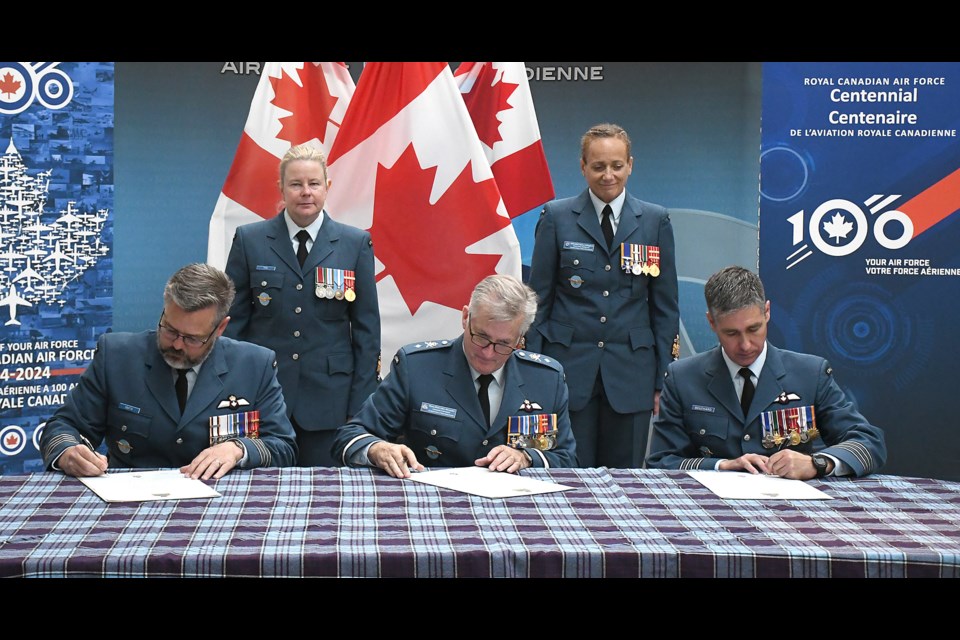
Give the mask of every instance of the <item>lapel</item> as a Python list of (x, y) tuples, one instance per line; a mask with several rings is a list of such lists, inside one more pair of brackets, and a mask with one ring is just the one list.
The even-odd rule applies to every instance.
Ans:
[(304, 264), (304, 273), (308, 275), (312, 273), (315, 268), (333, 252), (341, 236), (341, 229), (340, 224), (333, 220), (324, 211), (320, 214), (325, 216), (310, 252), (307, 257)]
[(509, 416), (519, 414), (519, 408), (525, 398), (524, 391), (524, 381), (515, 357), (511, 356), (505, 364), (504, 387), (499, 411), (488, 433), (491, 436), (506, 427)]
[(271, 222), (266, 235), (270, 248), (287, 266), (292, 271), (298, 274), (302, 273), (289, 237), (283, 210)]
[(639, 226), (639, 221), (642, 211), (639, 205), (634, 206), (635, 200), (627, 193), (625, 197), (613, 243), (614, 253), (619, 253), (619, 247), (630, 235), (634, 233)]
[(218, 397), (223, 395), (224, 390), (222, 378), (228, 371), (228, 369), (223, 351), (223, 343), (218, 339), (211, 353), (201, 367), (192, 391), (187, 401), (182, 418), (179, 424), (179, 429), (188, 424), (209, 406), (218, 400)]
[(707, 376), (711, 378), (707, 385), (709, 393), (738, 421), (742, 421), (741, 415), (742, 411), (734, 386), (725, 362), (721, 354), (722, 347), (716, 346), (705, 372)]
[(582, 229), (595, 241), (596, 245), (602, 247), (605, 252), (609, 253), (603, 234), (595, 208), (589, 194), (589, 190), (585, 190), (574, 204), (573, 211), (578, 214), (578, 226)]
[(766, 359), (757, 384), (754, 398), (747, 416), (747, 424), (755, 419), (772, 404), (775, 398), (784, 390), (782, 381), (786, 374), (779, 351), (768, 342)]
[(174, 380), (171, 367), (164, 361), (156, 342), (156, 332), (149, 332), (148, 339), (152, 339), (153, 343), (146, 346), (146, 355), (144, 365), (146, 369), (146, 386), (158, 405), (168, 416), (172, 423), (177, 424), (181, 417), (174, 387)]
[[(481, 428), (485, 434), (488, 430), (482, 414), (472, 376), (463, 351), (463, 335), (454, 342), (449, 352), (449, 357), (443, 372), (447, 377), (444, 387), (447, 392), (460, 408), (465, 415), (469, 417), (477, 428)], [(465, 424), (469, 423), (465, 420)]]

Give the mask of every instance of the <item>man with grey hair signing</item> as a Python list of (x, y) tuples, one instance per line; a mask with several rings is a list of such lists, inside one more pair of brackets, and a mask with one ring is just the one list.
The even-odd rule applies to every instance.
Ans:
[(704, 287), (708, 320), (720, 343), (718, 348), (672, 363), (667, 370), (648, 461), (651, 468), (732, 470), (771, 474), (799, 480), (835, 475), (863, 476), (879, 469), (885, 461), (886, 451), (883, 430), (869, 423), (839, 387), (828, 362), (822, 358), (776, 348), (766, 340), (770, 311), (759, 276), (742, 267), (728, 266), (710, 277)]
[[(234, 297), (234, 285), (225, 273), (207, 264), (191, 264), (177, 271), (165, 285), (163, 309), (156, 330), (139, 333), (106, 333), (99, 340), (94, 359), (64, 404), (46, 424), (39, 444), (46, 467), (74, 476), (98, 476), (112, 467), (178, 467), (191, 478), (219, 478), (235, 467), (289, 466), (295, 463), (297, 447), (277, 377), (275, 353), (265, 348), (221, 337), (230, 319), (227, 314)], [(95, 448), (105, 441), (109, 456), (100, 455)]]
[(455, 339), (421, 342), (405, 346), (395, 355), (390, 373), (352, 419), (338, 429), (332, 449), (333, 456), (349, 466), (377, 466), (393, 477), (404, 478), (426, 466), (458, 467), (475, 465), (512, 473), (528, 467), (569, 467), (577, 465), (576, 447), (568, 416), (568, 393), (561, 365), (555, 359), (522, 349), (522, 337), (536, 315), (536, 294), (510, 275), (492, 275), (479, 282), (462, 312), (463, 335)]

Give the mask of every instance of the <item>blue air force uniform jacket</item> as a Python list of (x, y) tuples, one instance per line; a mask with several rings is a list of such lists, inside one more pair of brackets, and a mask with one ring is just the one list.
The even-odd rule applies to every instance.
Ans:
[(40, 449), (47, 468), (68, 448), (81, 443), (81, 435), (95, 447), (106, 441), (110, 468), (183, 467), (210, 444), (209, 417), (230, 415), (259, 410), (259, 438), (240, 438), (248, 457), (243, 468), (291, 466), (295, 462), (297, 451), (293, 429), (287, 417), (281, 388), (277, 380), (275, 355), (265, 348), (220, 337), (200, 369), (182, 416), (177, 401), (172, 373), (158, 349), (156, 331), (139, 333), (107, 333), (100, 337), (94, 359), (63, 405), (47, 423), (42, 434)]
[(655, 425), (647, 463), (649, 467), (669, 469), (713, 469), (721, 459), (735, 459), (746, 453), (772, 455), (778, 448), (764, 449), (761, 416), (762, 412), (813, 405), (815, 424), (821, 436), (790, 448), (806, 454), (824, 452), (846, 463), (858, 477), (878, 470), (885, 462), (886, 450), (883, 432), (860, 414), (834, 379), (829, 363), (821, 357), (778, 349), (768, 343), (766, 360), (757, 384), (754, 397), (747, 416), (743, 418), (738, 397), (719, 346), (709, 351), (672, 363), (668, 369), (660, 401), (660, 413)]
[[(557, 414), (556, 448), (546, 451), (528, 449), (534, 467), (576, 467), (576, 446), (569, 423), (567, 390), (561, 365), (551, 358), (519, 349), (506, 361), (503, 394), (499, 412), (488, 428), (485, 423), (470, 370), (463, 350), (461, 338), (408, 345), (396, 353), (390, 373), (353, 419), (338, 430), (331, 454), (347, 465), (356, 453), (377, 440), (395, 442), (401, 437), (423, 465), (441, 467), (471, 466), (496, 446), (507, 443), (508, 416)], [(540, 406), (524, 412), (521, 407)]]
[[(375, 279), (372, 243), (368, 232), (337, 222), (323, 212), (324, 221), (303, 267), (299, 266), (282, 213), (272, 219), (238, 227), (225, 270), (238, 289), (225, 335), (265, 346), (278, 354), (278, 375), (290, 414), (305, 431), (334, 430), (358, 411), (362, 403), (377, 387), (380, 350), (380, 317)], [(317, 267), (352, 270), (356, 277), (356, 300), (318, 298), (315, 290)]]
[[(673, 344), (679, 329), (678, 288), (674, 254), (674, 238), (669, 216), (665, 208), (638, 200), (627, 193), (611, 250), (607, 248), (590, 194), (586, 191), (576, 197), (547, 203), (537, 224), (529, 283), (539, 298), (537, 318), (526, 336), (528, 349), (559, 359), (567, 374), (571, 410), (582, 410), (590, 398), (600, 371), (610, 406), (619, 413), (635, 413), (652, 409), (654, 390), (660, 388), (663, 373), (672, 359)], [(620, 268), (620, 249), (622, 242), (659, 247), (661, 271), (657, 277), (628, 274)]]

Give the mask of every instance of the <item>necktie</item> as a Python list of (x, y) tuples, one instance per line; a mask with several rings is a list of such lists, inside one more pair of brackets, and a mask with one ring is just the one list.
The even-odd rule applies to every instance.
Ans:
[(602, 217), (601, 226), (608, 249), (611, 247), (614, 235), (611, 218), (612, 216), (612, 210), (609, 204), (606, 204), (602, 212)]
[(188, 386), (187, 373), (190, 369), (177, 369), (178, 375), (175, 385), (176, 394), (181, 414), (183, 413), (187, 399), (188, 391)]
[(295, 236), (299, 242), (297, 253), (297, 258), (300, 266), (303, 267), (308, 254), (307, 243), (310, 239), (310, 235), (307, 231), (302, 229)]
[(751, 372), (749, 368), (744, 367), (739, 370), (739, 375), (744, 378), (744, 383), (741, 398), (741, 406), (745, 418), (746, 416), (755, 393), (755, 388), (751, 380)]
[(477, 379), (479, 383), (478, 398), (487, 426), (489, 426), (491, 418), (490, 413), (490, 406), (488, 388), (493, 378), (492, 374), (481, 374)]

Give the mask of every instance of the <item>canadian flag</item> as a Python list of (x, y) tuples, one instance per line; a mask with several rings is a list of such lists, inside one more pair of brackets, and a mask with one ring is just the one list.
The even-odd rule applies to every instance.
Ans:
[(520, 62), (462, 62), (454, 74), (483, 147), (510, 218), (516, 217), (552, 199), (555, 193), (543, 148), (538, 124), (524, 64)]
[(237, 151), (209, 224), (207, 262), (221, 269), (225, 267), (235, 230), (238, 226), (275, 216), (282, 207), (278, 186), (278, 170), (280, 159), (291, 146), (312, 141), (329, 154), (356, 85), (344, 64), (336, 62), (267, 62), (261, 74)]
[(461, 333), (461, 312), (477, 282), (495, 272), (521, 276), (520, 247), (473, 123), (448, 63), (373, 63), (366, 64), (328, 160), (331, 181), (326, 210), (339, 221), (370, 231), (375, 253), (385, 366), (400, 345), (421, 340), (455, 337)]

